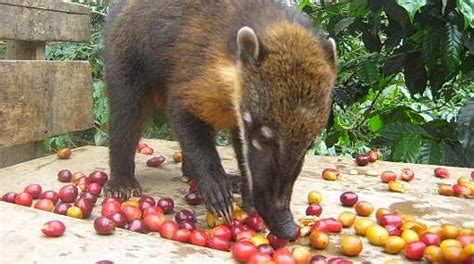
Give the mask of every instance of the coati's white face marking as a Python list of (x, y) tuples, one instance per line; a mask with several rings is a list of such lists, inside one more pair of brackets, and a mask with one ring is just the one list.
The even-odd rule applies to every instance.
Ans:
[(259, 142), (255, 139), (252, 140), (252, 144), (257, 150), (261, 151), (263, 149)]
[(261, 132), (264, 137), (269, 139), (274, 137), (274, 135), (273, 130), (266, 126), (262, 126), (261, 128)]
[[(249, 195), (252, 196), (253, 194), (253, 182), (250, 168), (248, 164), (248, 143), (245, 134), (245, 130), (244, 121), (242, 117), (241, 119), (240, 112), (240, 102), (234, 102), (236, 108), (238, 119), (240, 135), (240, 137), (242, 145), (242, 153), (244, 161), (244, 166), (246, 171), (245, 173), (247, 177), (247, 179), (249, 190)], [(253, 200), (253, 198), (250, 199)]]
[(252, 122), (252, 118), (249, 112), (244, 112), (242, 116), (243, 120), (248, 123), (251, 123)]

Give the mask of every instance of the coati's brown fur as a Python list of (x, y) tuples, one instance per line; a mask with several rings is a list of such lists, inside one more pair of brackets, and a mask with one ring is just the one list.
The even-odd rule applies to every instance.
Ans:
[(247, 207), (255, 206), (274, 233), (283, 237), (292, 237), (295, 227), (289, 208), (289, 202), (294, 181), (300, 172), (306, 150), (325, 125), (329, 114), (336, 69), (334, 43), (320, 38), (308, 19), (291, 9), (271, 0), (134, 0), (119, 2), (111, 12), (105, 31), (105, 74), (108, 87), (111, 112), (110, 125), (110, 156), (111, 178), (106, 188), (107, 193), (118, 196), (127, 196), (140, 193), (140, 187), (134, 176), (134, 154), (144, 121), (154, 107), (166, 112), (183, 152), (183, 172), (196, 178), (208, 209), (228, 217), (231, 203), (228, 178), (221, 164), (213, 143), (214, 129), (228, 128), (232, 131), (235, 149), (243, 179), (243, 196)]

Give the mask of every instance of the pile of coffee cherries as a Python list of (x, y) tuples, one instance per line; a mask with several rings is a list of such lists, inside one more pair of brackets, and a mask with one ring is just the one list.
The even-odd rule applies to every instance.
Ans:
[[(446, 184), (445, 183), (439, 184), (438, 191), (440, 195), (447, 196), (463, 197), (469, 199), (474, 199), (474, 170), (471, 174), (471, 180), (467, 177), (459, 177), (454, 185)], [(433, 170), (435, 176), (442, 179), (446, 179), (450, 177), (449, 171), (445, 168), (437, 168)]]
[[(144, 233), (157, 232), (163, 238), (224, 251), (231, 251), (233, 257), (238, 261), (250, 263), (263, 263), (271, 260), (277, 263), (322, 263), (317, 261), (326, 261), (326, 257), (319, 255), (313, 255), (310, 249), (304, 246), (294, 246), (291, 250), (286, 247), (290, 240), (281, 239), (266, 231), (264, 220), (255, 212), (247, 213), (235, 204), (233, 211), (233, 223), (226, 223), (224, 219), (208, 212), (205, 219), (208, 228), (202, 229), (196, 226), (196, 213), (190, 209), (182, 209), (175, 213), (172, 219), (166, 216), (173, 212), (173, 201), (169, 198), (162, 198), (156, 202), (152, 197), (143, 196), (139, 199), (133, 198), (122, 203), (117, 198), (105, 198), (102, 204), (101, 215), (93, 222), (98, 234), (105, 235), (112, 234), (116, 228), (126, 228), (132, 231)], [(329, 259), (329, 263), (352, 263), (340, 257)], [(190, 181), (190, 189), (195, 188), (195, 183)]]
[[(58, 172), (57, 177), (59, 181), (69, 183), (63, 186), (57, 191), (51, 190), (43, 191), (41, 184), (31, 184), (25, 187), (23, 191), (18, 193), (14, 192), (8, 192), (2, 196), (2, 201), (13, 203), (24, 206), (32, 206), (37, 209), (52, 212), (59, 214), (82, 219), (89, 217), (97, 200), (101, 193), (102, 187), (108, 180), (108, 174), (102, 171), (94, 171), (87, 176), (81, 172), (72, 173), (69, 169), (65, 169)], [(34, 199), (35, 201), (33, 206)]]
[[(316, 249), (327, 249), (331, 235), (341, 233), (344, 228), (348, 228), (340, 238), (339, 250), (342, 254), (348, 256), (357, 256), (362, 252), (363, 246), (361, 238), (365, 237), (370, 244), (381, 248), (386, 254), (397, 254), (403, 251), (404, 256), (408, 259), (418, 261), (424, 259), (429, 262), (464, 263), (474, 263), (474, 222), (466, 222), (462, 227), (450, 224), (427, 226), (412, 216), (405, 215), (400, 212), (382, 208), (375, 211), (375, 219), (370, 218), (374, 211), (372, 204), (365, 201), (358, 201), (358, 195), (353, 192), (343, 192), (340, 197), (341, 205), (345, 207), (353, 207), (354, 211), (348, 210), (341, 212), (338, 218), (315, 218), (310, 209), (306, 214), (313, 217), (300, 220), (301, 236), (309, 235), (309, 245)], [(315, 204), (321, 204), (322, 196), (319, 192), (313, 191), (308, 194), (309, 208), (313, 208)]]
[[(108, 181), (108, 174), (102, 171), (94, 171), (87, 176), (81, 172), (72, 173), (69, 169), (65, 169), (58, 172), (57, 177), (59, 181), (67, 183), (58, 190), (46, 190), (45, 192), (40, 184), (31, 184), (25, 187), (23, 191), (18, 193), (14, 192), (5, 193), (2, 197), (3, 201), (29, 207), (33, 206), (36, 209), (55, 213), (81, 219), (87, 218), (90, 216), (96, 202), (102, 191), (102, 186)], [(62, 235), (65, 230), (64, 223), (54, 220), (47, 223), (43, 226), (42, 231), (46, 236), (56, 237)]]

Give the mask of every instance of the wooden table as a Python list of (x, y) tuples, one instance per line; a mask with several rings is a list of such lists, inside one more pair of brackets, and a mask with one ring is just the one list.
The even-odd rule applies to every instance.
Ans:
[[(100, 260), (109, 260), (120, 263), (234, 263), (229, 253), (203, 248), (162, 239), (155, 233), (145, 235), (118, 229), (112, 236), (97, 236), (93, 228), (92, 221), (100, 212), (97, 205), (94, 209), (93, 214), (88, 220), (79, 220), (6, 203), (0, 201), (0, 263), (55, 263), (62, 262), (93, 263)], [(433, 176), (434, 166), (397, 163), (379, 161), (366, 167), (357, 167), (351, 159), (332, 157), (307, 156), (302, 172), (295, 185), (292, 200), (292, 209), (297, 219), (305, 215), (307, 193), (313, 189), (323, 194), (323, 213), (321, 217), (336, 217), (344, 210), (354, 210), (340, 206), (339, 197), (343, 191), (354, 191), (359, 195), (359, 199), (371, 202), (376, 208), (387, 207), (418, 217), (420, 221), (429, 225), (439, 223), (452, 223), (460, 225), (464, 222), (474, 220), (474, 201), (461, 198), (440, 196), (437, 192), (437, 183), (454, 183), (459, 176), (469, 176), (473, 168), (448, 168), (451, 173), (451, 178), (441, 180)], [(0, 170), (0, 193), (11, 191), (20, 192), (27, 184), (40, 183), (44, 190), (57, 190), (64, 184), (56, 181), (56, 175), (59, 170), (67, 168), (74, 172), (80, 171), (87, 174), (94, 170), (103, 170), (108, 172), (108, 152), (106, 147), (88, 146), (74, 149), (71, 159), (59, 160), (53, 155), (26, 162)], [(163, 153), (169, 160), (162, 168), (150, 168), (144, 163), (151, 157), (137, 153), (136, 162), (136, 172), (145, 193), (157, 197), (171, 196), (175, 202), (175, 211), (184, 208), (190, 208), (185, 203), (183, 198), (187, 190), (187, 184), (182, 183), (180, 165), (172, 161), (173, 152), (179, 149), (177, 143), (157, 140), (145, 140), (154, 148), (156, 153)], [(393, 170), (397, 172), (405, 166), (415, 170), (415, 179), (410, 183), (403, 183), (407, 190), (405, 194), (389, 192), (386, 185), (380, 182), (379, 177), (365, 176), (367, 170), (378, 173), (387, 170)], [(360, 257), (350, 259), (355, 262), (370, 261), (374, 263), (382, 263), (388, 260), (406, 261), (402, 255), (386, 255), (380, 247), (370, 246), (363, 237), (364, 247)], [(54, 219), (62, 220), (66, 224), (67, 232), (61, 238), (45, 238), (40, 230), (43, 223)], [(231, 172), (238, 172), (232, 148), (219, 148), (224, 167)], [(321, 178), (321, 170), (328, 167), (336, 167), (342, 169), (341, 178), (334, 182), (326, 181)], [(339, 235), (331, 235), (330, 247), (324, 251), (313, 252), (326, 255), (338, 255)], [(204, 227), (205, 208), (197, 205), (198, 226)], [(354, 233), (353, 228), (343, 230), (345, 234)], [(303, 238), (300, 243), (308, 243)]]

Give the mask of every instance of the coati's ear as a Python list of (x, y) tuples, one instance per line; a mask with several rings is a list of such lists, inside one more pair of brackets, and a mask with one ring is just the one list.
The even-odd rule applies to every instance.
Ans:
[(323, 46), (326, 54), (326, 58), (327, 58), (329, 62), (335, 66), (337, 61), (337, 53), (335, 40), (332, 38), (327, 39), (329, 40), (324, 40), (324, 42)]
[(245, 26), (240, 29), (237, 34), (237, 39), (238, 55), (241, 59), (245, 61), (249, 57), (256, 61), (259, 57), (260, 50), (258, 38), (256, 34), (252, 28)]

